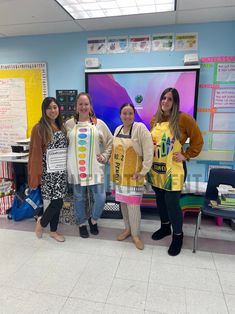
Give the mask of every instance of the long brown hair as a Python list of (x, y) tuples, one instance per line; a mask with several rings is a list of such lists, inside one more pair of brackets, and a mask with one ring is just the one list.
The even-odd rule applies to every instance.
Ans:
[(76, 97), (75, 104), (75, 108), (76, 112), (74, 116), (75, 121), (78, 122), (79, 120), (79, 113), (77, 111), (77, 104), (78, 100), (80, 97), (81, 96), (86, 96), (88, 99), (90, 104), (91, 110), (89, 113), (89, 115), (91, 122), (95, 122), (96, 124), (96, 117), (95, 113), (93, 109), (93, 106), (91, 97), (88, 93), (84, 92), (80, 92)]
[(51, 141), (53, 134), (53, 130), (49, 119), (46, 113), (46, 111), (51, 103), (54, 102), (58, 106), (59, 110), (59, 114), (55, 121), (55, 123), (59, 130), (63, 131), (65, 134), (65, 129), (63, 123), (63, 119), (61, 114), (60, 105), (58, 101), (53, 97), (47, 97), (43, 100), (41, 110), (42, 108), (42, 116), (39, 121), (39, 134), (41, 135), (42, 139), (44, 145), (49, 145), (47, 144)]
[(173, 103), (171, 111), (169, 118), (169, 123), (171, 132), (172, 132), (177, 139), (180, 139), (181, 135), (178, 122), (179, 118), (179, 113), (180, 113), (179, 109), (180, 105), (180, 100), (178, 91), (174, 88), (169, 87), (171, 88), (166, 88), (162, 93), (160, 99), (158, 108), (156, 113), (154, 116), (154, 120), (155, 124), (158, 123), (165, 122), (166, 120), (164, 114), (162, 110), (161, 103), (166, 93), (171, 92), (173, 97)]

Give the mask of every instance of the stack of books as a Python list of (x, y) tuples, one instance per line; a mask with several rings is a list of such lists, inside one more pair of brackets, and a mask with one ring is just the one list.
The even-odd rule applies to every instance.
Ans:
[(221, 206), (222, 205), (230, 205), (235, 206), (235, 189), (230, 189), (232, 190), (228, 190), (228, 193), (221, 194), (220, 199)]
[(217, 201), (213, 200), (211, 200), (209, 205), (214, 208), (218, 208), (235, 211), (235, 188), (231, 187), (233, 186), (219, 185), (221, 186), (217, 187), (218, 191), (218, 199)]

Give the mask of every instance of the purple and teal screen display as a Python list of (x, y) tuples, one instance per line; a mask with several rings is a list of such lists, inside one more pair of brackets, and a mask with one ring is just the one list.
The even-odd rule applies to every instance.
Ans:
[(173, 87), (178, 90), (180, 97), (180, 110), (196, 117), (198, 84), (199, 76), (199, 69), (188, 69), (184, 70), (169, 70), (163, 71), (133, 72), (89, 72), (85, 73), (86, 77), (86, 90), (91, 96), (95, 113), (97, 117), (103, 120), (109, 127), (113, 134), (116, 127), (121, 124), (119, 112), (120, 107), (125, 103), (132, 103), (136, 109), (135, 121), (139, 121), (144, 123), (149, 129), (149, 123), (152, 116), (156, 113), (160, 97), (163, 91), (169, 87)]

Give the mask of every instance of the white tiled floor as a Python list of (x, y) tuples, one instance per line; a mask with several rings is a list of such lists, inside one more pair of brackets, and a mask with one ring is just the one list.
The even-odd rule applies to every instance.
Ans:
[[(216, 314), (235, 313), (235, 255), (221, 254), (205, 251), (198, 251), (194, 255), (190, 249), (183, 249), (181, 254), (176, 257), (170, 257), (167, 253), (168, 245), (146, 245), (143, 251), (137, 250), (131, 242), (120, 242), (93, 238), (83, 239), (77, 236), (66, 236), (66, 243), (59, 243), (50, 238), (46, 232), (39, 241), (31, 231), (14, 230), (5, 228), (0, 230), (0, 313), (66, 313), (143, 314), (159, 313)], [(100, 223), (103, 227), (108, 223), (107, 220)], [(234, 236), (231, 232), (228, 237), (228, 241)], [(149, 227), (143, 226), (146, 232)]]

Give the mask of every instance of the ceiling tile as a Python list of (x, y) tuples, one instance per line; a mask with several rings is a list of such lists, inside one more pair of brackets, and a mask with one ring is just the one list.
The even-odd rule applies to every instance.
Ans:
[(84, 30), (88, 31), (110, 29), (132, 28), (137, 27), (146, 27), (151, 26), (162, 25), (175, 24), (176, 12), (166, 12), (162, 13), (158, 13), (137, 15), (117, 17), (104, 18), (100, 19), (80, 20), (75, 20)]
[(168, 25), (191, 23), (201, 23), (225, 21), (230, 21), (235, 20), (235, 0), (177, 0), (177, 12), (172, 12), (154, 13), (119, 17), (115, 17), (86, 20), (73, 20), (71, 16), (54, 0), (0, 0), (0, 37), (30, 35), (73, 32), (90, 31), (114, 29), (133, 28), (149, 27), (153, 26)]
[(177, 10), (190, 10), (202, 8), (216, 8), (230, 6), (235, 6), (235, 1), (233, 0), (222, 0), (224, 1), (218, 0), (177, 0)]
[(0, 25), (4, 25), (32, 23), (43, 22), (63, 21), (68, 20), (73, 21), (72, 17), (62, 9), (56, 1), (52, 0), (12, 0), (8, 1), (4, 1), (0, 2)]
[(185, 11), (178, 11), (177, 14), (177, 24), (186, 23), (203, 23), (221, 21), (225, 21), (234, 20), (235, 18), (235, 7), (231, 7), (231, 8), (219, 8), (202, 9), (194, 10), (190, 11), (185, 14)]
[(4, 34), (7, 36), (13, 36), (32, 35), (46, 34), (55, 33), (78, 32), (80, 32), (84, 30), (77, 24), (74, 22), (66, 21), (64, 22), (40, 23), (30, 24), (24, 24), (18, 25), (0, 26), (0, 33)]

